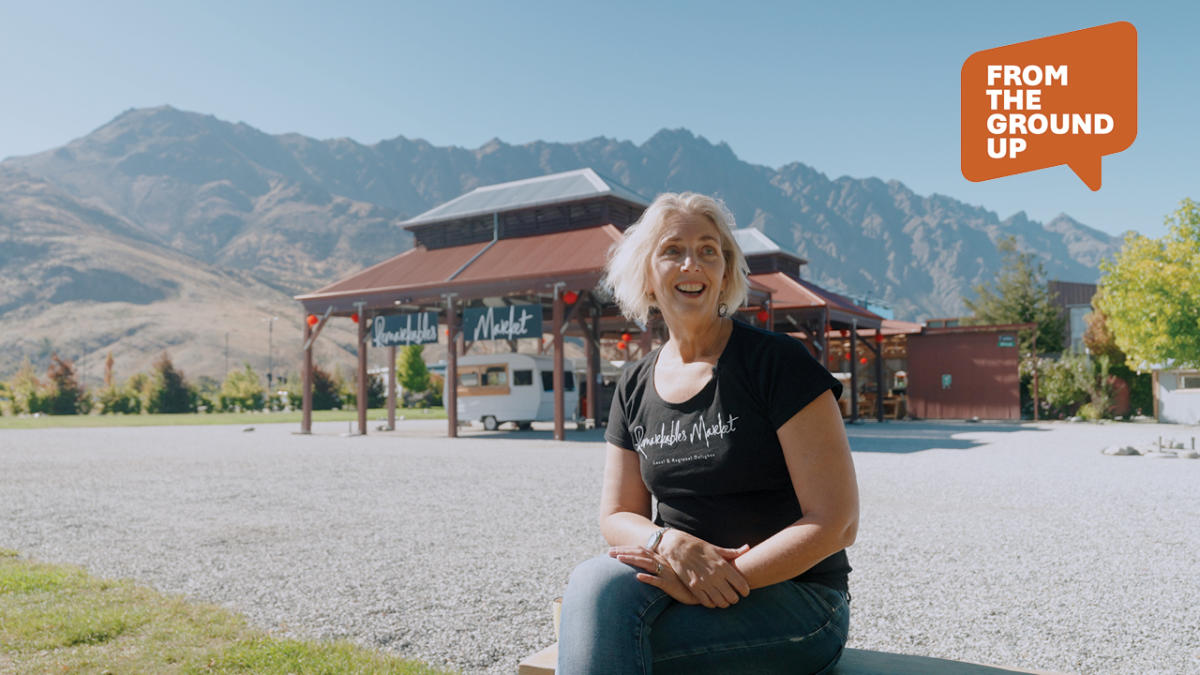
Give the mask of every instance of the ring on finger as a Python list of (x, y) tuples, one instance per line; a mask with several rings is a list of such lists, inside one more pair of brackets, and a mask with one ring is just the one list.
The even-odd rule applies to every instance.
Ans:
[(663, 570), (662, 562), (658, 562), (656, 566), (656, 569), (655, 574), (657, 575), (661, 575)]

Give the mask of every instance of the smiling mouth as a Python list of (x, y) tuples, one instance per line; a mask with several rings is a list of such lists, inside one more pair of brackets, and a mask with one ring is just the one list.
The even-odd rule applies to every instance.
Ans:
[(705, 289), (705, 285), (698, 282), (692, 282), (688, 283), (682, 283), (675, 286), (675, 289), (686, 296), (695, 297), (699, 296)]

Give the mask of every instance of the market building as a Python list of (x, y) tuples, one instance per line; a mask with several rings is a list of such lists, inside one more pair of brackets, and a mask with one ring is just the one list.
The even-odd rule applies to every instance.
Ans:
[[(586, 349), (582, 415), (593, 424), (598, 420), (601, 345), (619, 349), (631, 359), (639, 358), (668, 337), (660, 320), (641, 327), (626, 320), (599, 286), (608, 250), (640, 216), (651, 200), (589, 168), (476, 188), (403, 223), (415, 238), (413, 249), (296, 298), (305, 311), (302, 434), (311, 432), (313, 344), (328, 321), (350, 319), (358, 323), (358, 433), (366, 434), (367, 350), (372, 347), (389, 349), (388, 363), (394, 363), (396, 346), (448, 339), (445, 400), (449, 437), (458, 435), (459, 359), (481, 340), (500, 342), (519, 352), (522, 339), (553, 355), (554, 437), (564, 439), (567, 417), (564, 390), (569, 381), (564, 360), (564, 338), (579, 337)], [(757, 242), (745, 247), (751, 270), (748, 304), (739, 309), (741, 320), (794, 334), (825, 364), (830, 364), (828, 337), (833, 331), (853, 336), (851, 350), (877, 351), (879, 346), (858, 340), (861, 331), (881, 326), (882, 318), (799, 277), (804, 260), (782, 251), (774, 242), (743, 230), (738, 239)], [(389, 427), (394, 427), (394, 369), (389, 369)], [(852, 418), (857, 418), (859, 406), (850, 406)], [(850, 390), (858, 391), (855, 377)]]

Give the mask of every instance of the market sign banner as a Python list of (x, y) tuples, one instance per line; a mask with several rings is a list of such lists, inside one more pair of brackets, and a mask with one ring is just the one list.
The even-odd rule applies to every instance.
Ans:
[(436, 343), (438, 339), (438, 331), (437, 312), (427, 312), (374, 316), (372, 323), (372, 344), (377, 347), (403, 345)]
[(542, 337), (542, 307), (538, 305), (515, 305), (507, 307), (468, 308), (464, 310), (463, 332), (469, 341)]

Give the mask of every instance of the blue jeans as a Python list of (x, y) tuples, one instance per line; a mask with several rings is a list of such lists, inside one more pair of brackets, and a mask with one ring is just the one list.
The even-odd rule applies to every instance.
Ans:
[(590, 559), (574, 569), (564, 596), (561, 615), (557, 675), (598, 674), (643, 675), (673, 673), (823, 673), (832, 668), (840, 656), (847, 637), (849, 618), (847, 596), (822, 584), (788, 581), (753, 590), (732, 607), (726, 609), (680, 604), (659, 589), (636, 580), (634, 568), (606, 556)]

